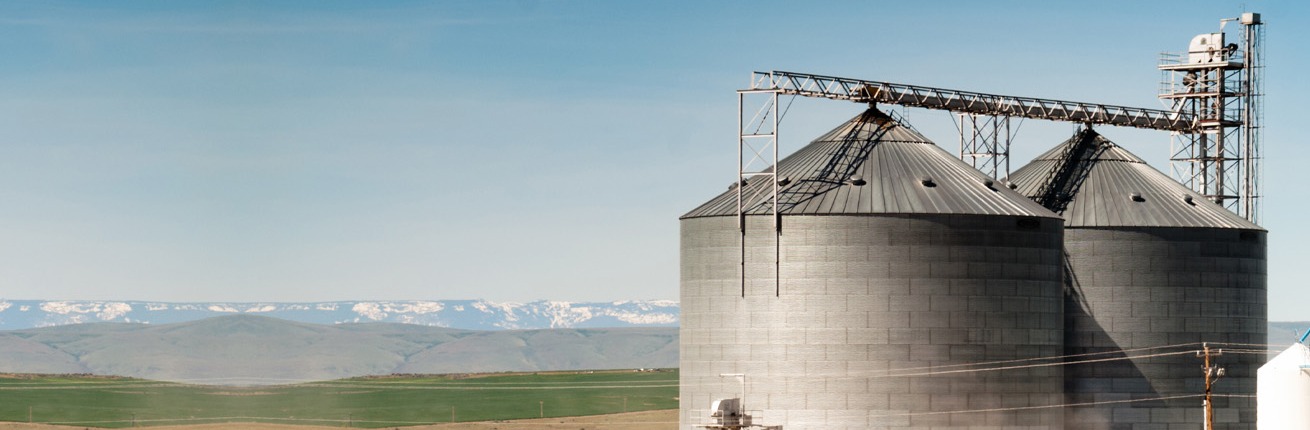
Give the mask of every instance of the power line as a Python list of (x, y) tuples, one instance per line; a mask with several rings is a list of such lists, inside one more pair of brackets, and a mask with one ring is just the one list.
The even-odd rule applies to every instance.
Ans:
[(949, 414), (998, 412), (1075, 407), (1142, 402), (1202, 397), (1204, 395), (1196, 394), (1180, 395), (1138, 399), (1115, 400), (1047, 405), (1016, 407), (947, 411), (923, 412), (913, 412), (872, 416), (868, 418), (876, 418), (910, 416), (942, 415)]
[[(1183, 351), (1169, 352), (1083, 360), (1008, 366), (1002, 366), (972, 369), (965, 369), (919, 372), (915, 373), (895, 373), (908, 369), (938, 368), (935, 366), (889, 370), (866, 373), (861, 372), (842, 376), (836, 376), (824, 377), (829, 380), (880, 378), (914, 377), (983, 372), (1062, 366), (1153, 358), (1158, 357), (1194, 354), (1198, 350), (1187, 350)], [(684, 384), (681, 386), (710, 386), (719, 384), (711, 383), (709, 384)], [(1052, 356), (1038, 359), (1054, 359), (1066, 356)], [(954, 365), (957, 366), (980, 365), (985, 363)], [(1139, 350), (1152, 348), (1137, 348)]]
[(1223, 349), (1224, 353), (1238, 354), (1255, 355), (1266, 355), (1271, 354), (1271, 351), (1261, 350), (1243, 350), (1227, 349)]
[(1049, 367), (1124, 360), (1128, 360), (1188, 354), (1194, 353), (1194, 351), (1188, 351), (1171, 352), (1131, 356), (1083, 360), (1071, 362), (1044, 363), (1038, 364), (994, 367), (990, 368), (950, 370), (944, 371), (885, 375), (879, 377), (899, 377), (926, 376), (963, 373), (1011, 370), (1028, 368)]
[[(1029, 368), (1049, 367), (1097, 363), (1126, 360), (1146, 359), (1167, 356), (1194, 354), (1200, 350), (1192, 349), (1178, 351), (1105, 358), (1011, 366), (988, 367), (973, 369), (943, 370), (912, 373), (896, 373), (898, 372), (929, 369), (943, 369), (1001, 364), (1056, 360), (1069, 358), (1088, 357), (1144, 351), (1185, 347), (1201, 345), (1202, 341), (1176, 344), (1134, 348), (1100, 352), (1039, 357), (1020, 359), (968, 363), (910, 367), (855, 374), (844, 377), (827, 378), (834, 379), (865, 377), (908, 377), (1009, 370)], [(1239, 354), (1265, 354), (1269, 351), (1241, 349), (1224, 349), (1224, 351)], [(1253, 344), (1237, 344), (1241, 345), (1255, 345)]]
[(935, 369), (984, 365), (1047, 360), (1105, 355), (1159, 349), (1175, 348), (1202, 344), (1199, 342), (1192, 343), (1187, 343), (1161, 346), (1143, 347), (1091, 353), (1073, 354), (1065, 355), (1006, 360), (959, 364), (934, 366), (926, 366), (892, 369), (894, 371), (928, 369)]
[(1291, 345), (1285, 344), (1272, 344), (1250, 343), (1242, 343), (1220, 342), (1209, 342), (1210, 344), (1215, 345), (1231, 345), (1236, 346), (1259, 347), (1285, 347)]

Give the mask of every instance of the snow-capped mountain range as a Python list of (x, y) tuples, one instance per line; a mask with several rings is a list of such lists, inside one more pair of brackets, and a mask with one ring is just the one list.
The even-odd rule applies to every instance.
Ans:
[(658, 326), (678, 326), (679, 303), (671, 300), (592, 302), (537, 301), (526, 303), (504, 303), (481, 300), (387, 301), (358, 301), (291, 303), (246, 302), (180, 303), (137, 301), (52, 301), (0, 299), (0, 331), (96, 322), (125, 322), (159, 324), (182, 322), (233, 314), (253, 314), (293, 321), (323, 324), (377, 322), (402, 323), (475, 330)]

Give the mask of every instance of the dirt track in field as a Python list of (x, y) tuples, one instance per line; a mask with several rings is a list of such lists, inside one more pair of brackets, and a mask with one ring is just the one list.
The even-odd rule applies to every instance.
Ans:
[[(383, 427), (387, 429), (394, 428), (409, 430), (516, 430), (520, 429), (579, 430), (668, 430), (677, 428), (678, 410), (663, 410), (594, 416), (488, 422), (477, 422), (397, 427)], [(345, 428), (341, 426), (321, 426), (249, 423), (220, 423), (215, 424), (180, 425), (170, 426), (152, 426), (147, 428), (153, 430), (324, 430)], [(68, 430), (86, 428), (81, 426), (61, 426), (19, 423), (0, 423), (0, 430)]]

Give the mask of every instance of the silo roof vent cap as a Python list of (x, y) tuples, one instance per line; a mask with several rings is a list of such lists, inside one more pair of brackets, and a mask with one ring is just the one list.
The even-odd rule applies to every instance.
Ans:
[(777, 184), (780, 186), (785, 186), (791, 183), (790, 177), (784, 176), (779, 179), (778, 178)]
[(848, 180), (848, 184), (856, 186), (862, 186), (868, 183), (859, 176), (857, 174), (856, 176), (851, 176)]
[(931, 177), (925, 176), (920, 178), (920, 181), (923, 186), (930, 188), (936, 187), (937, 185)]
[(1196, 206), (1196, 202), (1195, 204), (1194, 199), (1191, 195), (1184, 194), (1181, 199), (1186, 203), (1192, 206)]
[(1129, 196), (1132, 201), (1137, 202), (1144, 202), (1145, 200), (1141, 194), (1137, 192), (1132, 192)]

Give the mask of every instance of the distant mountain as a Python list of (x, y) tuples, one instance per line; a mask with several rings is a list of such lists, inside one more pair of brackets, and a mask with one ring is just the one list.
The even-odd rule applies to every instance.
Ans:
[(103, 323), (60, 326), (0, 332), (0, 373), (88, 373), (196, 383), (244, 385), (276, 384), (394, 373), (446, 373), (643, 368), (665, 368), (678, 366), (678, 329), (662, 327), (477, 331), (388, 323), (309, 324), (247, 314), (238, 314), (173, 324)]
[(1268, 343), (1271, 350), (1281, 351), (1299, 340), (1300, 336), (1310, 329), (1310, 322), (1269, 322), (1268, 327)]
[(152, 324), (162, 324), (192, 321), (223, 315), (248, 314), (260, 315), (293, 321), (321, 324), (375, 322), (389, 322), (477, 330), (658, 326), (673, 327), (678, 325), (679, 302), (666, 300), (577, 303), (557, 301), (537, 301), (526, 303), (500, 303), (482, 300), (396, 301), (365, 301), (286, 303), (251, 302), (177, 303), (133, 301), (68, 301), (0, 300), (0, 330), (10, 330), (95, 322), (122, 322)]

